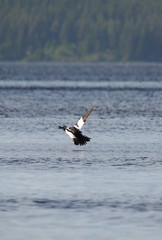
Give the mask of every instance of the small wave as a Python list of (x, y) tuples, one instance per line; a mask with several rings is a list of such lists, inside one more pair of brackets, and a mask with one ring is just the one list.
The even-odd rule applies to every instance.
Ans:
[(98, 200), (84, 199), (86, 200), (77, 199), (79, 200), (66, 200), (62, 199), (58, 200), (42, 199), (34, 199), (33, 202), (33, 204), (39, 207), (57, 209), (91, 209), (99, 207), (103, 207), (117, 209), (129, 209), (129, 210), (141, 212), (153, 210), (151, 211), (162, 211), (162, 201), (156, 202), (145, 202), (147, 201), (139, 202), (132, 202), (132, 200), (123, 201), (118, 201), (110, 199)]
[(161, 212), (162, 210), (162, 198), (157, 201), (147, 200), (145, 199), (149, 197), (144, 197), (143, 201), (141, 200), (137, 200), (127, 199), (124, 201), (122, 201), (114, 199), (101, 199), (103, 200), (95, 199), (97, 200), (91, 199), (55, 199), (57, 200), (45, 198), (27, 199), (28, 198), (16, 199), (12, 198), (6, 199), (0, 199), (0, 211), (5, 211), (16, 210), (22, 206), (39, 207), (47, 209), (74, 209), (79, 210), (100, 208), (107, 208), (111, 209), (116, 210), (120, 209), (133, 211), (138, 212), (149, 212), (147, 211)]
[(70, 90), (75, 90), (79, 89), (86, 90), (116, 90), (157, 90), (161, 91), (162, 89), (162, 82), (145, 82), (119, 81), (102, 81), (98, 82), (94, 81), (79, 81), (81, 82), (75, 81), (45, 81), (16, 81), (4, 80), (0, 81), (0, 89), (3, 90), (65, 90), (63, 89)]
[(17, 210), (17, 209), (19, 205), (19, 203), (16, 199), (12, 198), (10, 199), (0, 199), (0, 211), (5, 212), (11, 210)]

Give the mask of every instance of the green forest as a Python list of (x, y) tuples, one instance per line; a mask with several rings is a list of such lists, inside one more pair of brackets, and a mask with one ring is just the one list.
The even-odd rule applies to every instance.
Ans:
[(162, 61), (162, 0), (0, 0), (0, 61), (90, 61), (154, 61), (158, 62)]

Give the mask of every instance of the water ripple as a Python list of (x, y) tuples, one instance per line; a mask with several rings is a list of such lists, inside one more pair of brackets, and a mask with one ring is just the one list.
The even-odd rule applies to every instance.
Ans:
[(129, 210), (137, 212), (141, 212), (154, 211), (162, 212), (162, 199), (158, 200), (160, 201), (149, 202), (145, 197), (145, 201), (129, 199), (123, 201), (112, 199), (95, 200), (89, 199), (56, 199), (56, 200), (45, 198), (27, 199), (23, 199), (19, 200), (12, 198), (8, 199), (0, 199), (0, 211), (4, 211), (15, 210), (23, 206), (38, 207), (49, 209), (74, 209), (79, 210), (100, 208), (100, 207), (105, 209), (107, 208), (111, 210), (119, 210), (117, 209), (125, 210)]

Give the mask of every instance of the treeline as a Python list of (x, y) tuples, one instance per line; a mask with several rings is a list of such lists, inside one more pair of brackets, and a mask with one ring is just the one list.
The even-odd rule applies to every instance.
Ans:
[(162, 61), (162, 0), (0, 0), (0, 60), (56, 61)]

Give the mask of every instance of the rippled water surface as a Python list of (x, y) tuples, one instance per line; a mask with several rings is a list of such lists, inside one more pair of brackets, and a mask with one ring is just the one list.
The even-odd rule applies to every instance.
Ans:
[[(57, 63), (0, 63), (0, 235), (2, 240), (55, 239), (89, 239), (98, 240), (117, 239), (162, 240), (162, 234), (162, 85), (162, 64), (152, 63), (148, 64), (142, 63), (84, 64), (74, 63), (63, 64)], [(72, 140), (62, 131), (58, 129), (58, 125), (64, 124), (71, 126), (94, 104), (94, 109), (83, 128), (82, 132), (93, 139), (85, 146), (74, 146)]]

